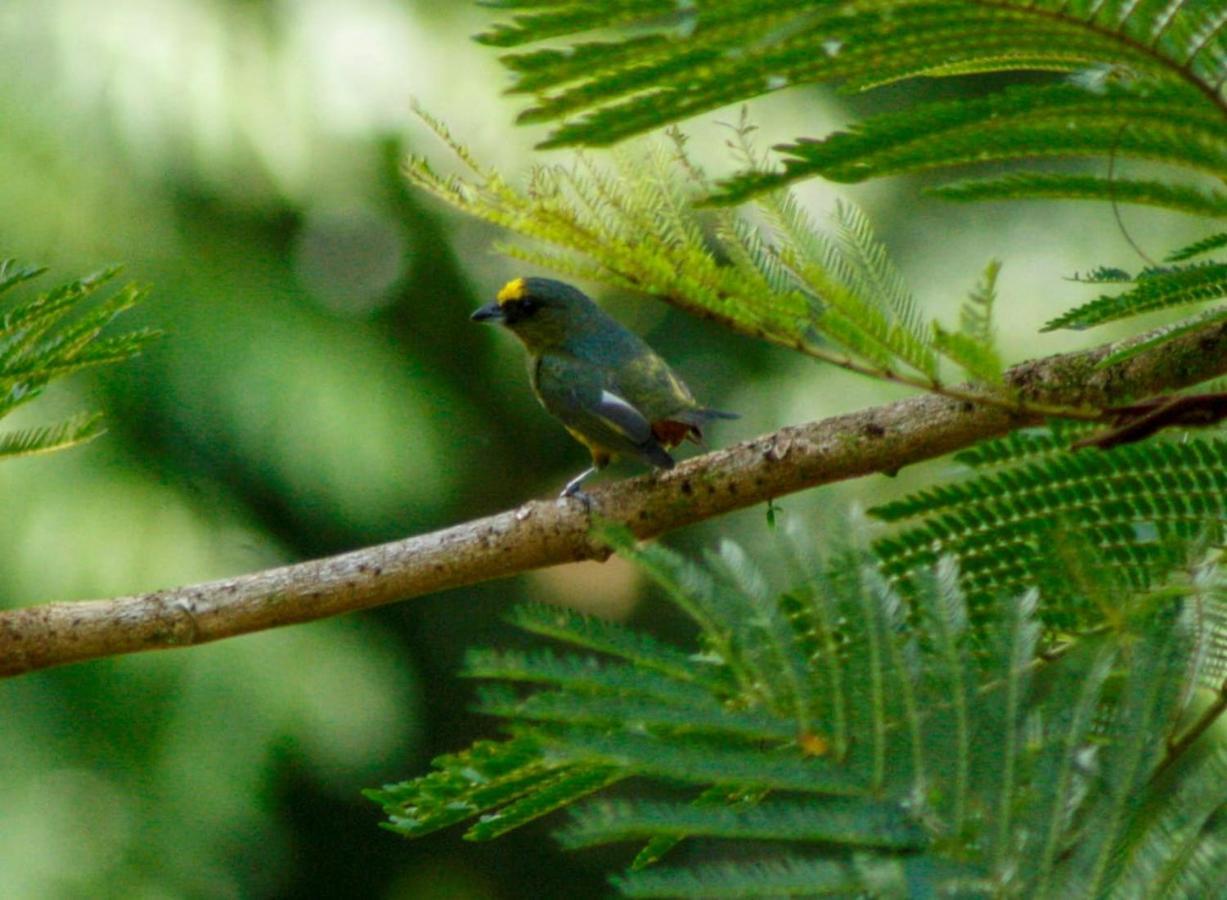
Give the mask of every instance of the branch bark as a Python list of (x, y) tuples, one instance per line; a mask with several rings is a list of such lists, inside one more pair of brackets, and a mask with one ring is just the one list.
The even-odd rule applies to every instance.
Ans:
[[(559, 563), (605, 557), (608, 551), (589, 537), (589, 516), (580, 502), (536, 500), (512, 510), (428, 534), (334, 556), (212, 582), (111, 599), (52, 603), (0, 612), (0, 676), (11, 676), (72, 662), (148, 650), (182, 647), (341, 614)], [(779, 431), (681, 463), (673, 469), (591, 489), (594, 512), (625, 524), (640, 538), (649, 538), (692, 523), (807, 488), (877, 472), (891, 472), (1036, 423), (1039, 417), (927, 395)], [(1227, 325), (1218, 325), (1140, 354), (1118, 367), (1095, 369), (1110, 347), (1030, 361), (1010, 370), (1007, 377), (1022, 399), (1036, 403), (1102, 408), (1194, 384), (1227, 372)]]

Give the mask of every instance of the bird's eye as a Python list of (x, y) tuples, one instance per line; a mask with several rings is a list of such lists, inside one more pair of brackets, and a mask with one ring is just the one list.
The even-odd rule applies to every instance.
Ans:
[(531, 298), (524, 298), (502, 304), (503, 320), (505, 324), (512, 325), (532, 316), (541, 306), (540, 302)]
[(521, 321), (532, 316), (539, 308), (541, 304), (537, 301), (531, 298), (523, 298), (505, 306), (505, 321), (510, 324)]

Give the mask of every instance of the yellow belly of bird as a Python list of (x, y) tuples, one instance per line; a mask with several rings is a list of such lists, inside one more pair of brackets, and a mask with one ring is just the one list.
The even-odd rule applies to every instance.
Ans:
[(583, 434), (567, 426), (567, 431), (579, 442), (589, 449), (595, 466), (599, 469), (606, 467), (615, 455), (608, 449), (595, 444)]

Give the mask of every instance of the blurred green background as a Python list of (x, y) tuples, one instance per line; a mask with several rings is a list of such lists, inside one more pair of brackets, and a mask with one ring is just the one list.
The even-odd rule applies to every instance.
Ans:
[[(16, 605), (127, 593), (250, 571), (444, 526), (551, 493), (585, 464), (585, 453), (538, 409), (528, 390), (520, 349), (505, 335), (469, 324), (467, 314), (521, 269), (490, 252), (495, 233), (406, 190), (397, 171), (405, 152), (445, 153), (412, 119), (413, 97), (510, 178), (525, 173), (542, 132), (516, 128), (496, 54), (468, 40), (492, 14), (467, 4), (386, 0), (6, 0), (0, 11), (0, 255), (52, 266), (46, 286), (116, 261), (156, 292), (134, 316), (168, 334), (137, 362), (60, 386), (22, 418), (42, 422), (79, 407), (106, 409), (110, 433), (85, 448), (0, 466), (0, 603)], [(688, 630), (625, 566), (614, 563), (554, 569), (335, 620), (187, 650), (96, 662), (0, 682), (0, 898), (327, 897), (547, 898), (601, 895), (616, 851), (562, 857), (547, 838), (549, 823), (486, 846), (462, 842), (457, 831), (409, 844), (377, 828), (380, 815), (358, 790), (424, 771), (430, 758), (495, 730), (465, 712), (472, 686), (453, 677), (466, 645), (515, 642), (498, 617), (509, 604), (529, 597), (592, 609), (684, 640)], [(948, 320), (990, 256), (1002, 256), (1002, 341), (1011, 360), (1079, 346), (1085, 339), (1035, 334), (1048, 316), (1090, 295), (1060, 277), (1096, 264), (1138, 266), (1106, 208), (1057, 205), (945, 207), (921, 199), (919, 181), (856, 189), (926, 306)], [(717, 445), (900, 395), (690, 320), (646, 299), (601, 293), (600, 298), (669, 357), (704, 401), (744, 416), (712, 430)], [(780, 93), (753, 107), (764, 142), (820, 132), (913, 93), (977, 89), (957, 84), (910, 87), (852, 101), (805, 89)], [(948, 472), (942, 463), (783, 500), (783, 515), (820, 533), (862, 506)], [(771, 540), (760, 508), (669, 537), (688, 549), (728, 536), (765, 548)], [(1164, 246), (1196, 235), (1193, 222), (1125, 210), (1134, 237)], [(686, 125), (702, 163), (719, 171), (732, 110)], [(830, 189), (811, 183), (800, 191), (817, 212), (832, 204)]]

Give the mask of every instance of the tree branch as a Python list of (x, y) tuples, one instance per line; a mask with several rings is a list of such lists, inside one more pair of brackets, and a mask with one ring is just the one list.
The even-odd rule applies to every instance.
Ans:
[[(589, 537), (589, 517), (580, 502), (537, 500), (515, 509), (432, 533), (322, 559), (201, 584), (112, 599), (54, 603), (0, 612), (0, 675), (10, 676), (67, 663), (147, 650), (181, 647), (350, 612), (563, 562), (607, 557), (608, 551)], [(649, 538), (692, 523), (807, 488), (877, 472), (893, 473), (904, 466), (937, 457), (1038, 421), (1036, 416), (928, 395), (779, 431), (681, 463), (676, 468), (591, 489), (594, 512), (627, 525), (639, 538)], [(1227, 371), (1227, 325), (1219, 325), (1142, 353), (1117, 367), (1095, 369), (1110, 347), (1027, 362), (1010, 370), (1008, 379), (1024, 401), (1103, 408), (1198, 383)]]

